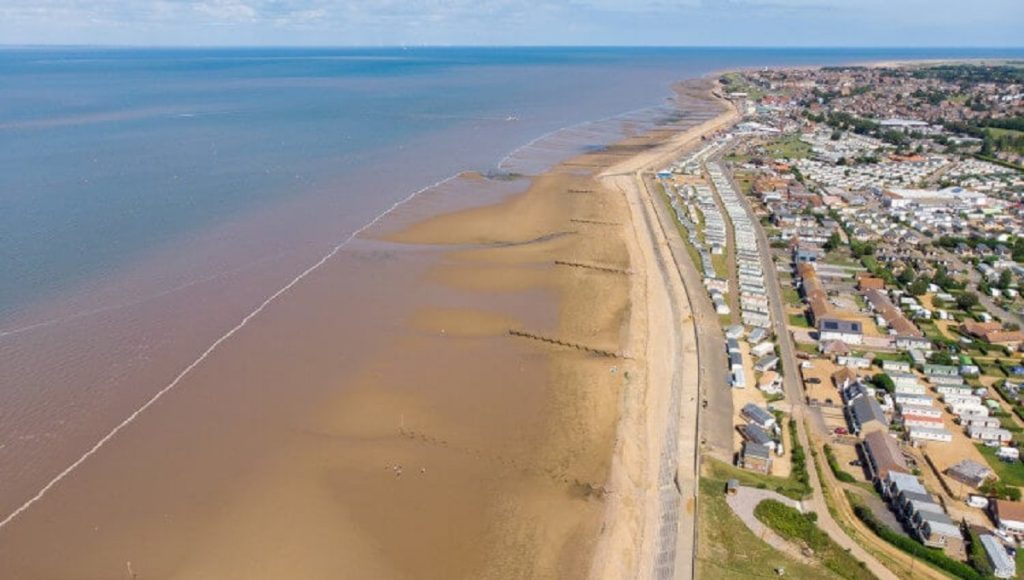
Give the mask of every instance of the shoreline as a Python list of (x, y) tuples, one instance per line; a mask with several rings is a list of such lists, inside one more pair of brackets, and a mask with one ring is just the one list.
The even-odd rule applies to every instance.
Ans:
[[(628, 254), (621, 236), (606, 235), (628, 225), (623, 197), (596, 184), (594, 174), (663, 143), (666, 131), (704, 119), (696, 108), (673, 124), (654, 128), (577, 157), (531, 180), (528, 190), (489, 204), (416, 220), (398, 232), (368, 227), (332, 260), (318, 262), (245, 319), (145, 406), (146, 421), (123, 423), (44, 490), (46, 498), (6, 519), (0, 569), (17, 577), (61, 576), (61, 564), (44, 559), (52, 541), (75, 547), (66, 555), (79, 572), (110, 573), (128, 552), (136, 569), (159, 575), (175, 568), (180, 576), (248, 574), (253, 578), (302, 569), (314, 575), (336, 568), (338, 555), (367, 577), (415, 576), (414, 570), (432, 570), (449, 577), (579, 576), (588, 574), (607, 499), (621, 492), (605, 486), (619, 424), (619, 400), (634, 362), (507, 336), (511, 327), (607, 351), (621, 351), (630, 316)], [(189, 533), (136, 515), (153, 511), (186, 515), (197, 508), (190, 498), (197, 493), (226, 500), (224, 508), (194, 520)], [(350, 370), (337, 358), (333, 325), (362, 325), (379, 326), (348, 354), (368, 350)], [(332, 305), (349, 293), (338, 284), (378, 304), (354, 320)], [(375, 275), (391, 281), (404, 308), (377, 316), (390, 299), (375, 295)], [(432, 191), (397, 213), (429, 214), (445, 193)], [(305, 522), (300, 528), (267, 526), (285, 506)], [(346, 549), (309, 553), (315, 537), (336, 539)], [(437, 367), (431, 360), (470, 356), (458, 367)], [(352, 280), (347, 264), (367, 270), (366, 281)], [(266, 567), (252, 568), (251, 553), (266, 553)], [(266, 416), (274, 421), (253, 433), (251, 419)], [(414, 475), (382, 471), (397, 460)], [(239, 398), (249, 385), (261, 389), (258, 399)], [(226, 422), (213, 419), (216, 409), (232, 409)], [(302, 568), (280, 568), (299, 554)], [(329, 481), (328, 491), (308, 488), (315, 481)], [(288, 388), (275, 387), (275, 377), (290, 377)], [(416, 530), (434, 530), (428, 543)], [(267, 541), (281, 544), (274, 552), (265, 552)], [(203, 439), (214, 424), (216, 439)], [(178, 417), (191, 418), (185, 432)], [(129, 428), (133, 437), (114, 437)], [(223, 482), (209, 489), (207, 478)], [(177, 396), (159, 398), (173, 388)]]

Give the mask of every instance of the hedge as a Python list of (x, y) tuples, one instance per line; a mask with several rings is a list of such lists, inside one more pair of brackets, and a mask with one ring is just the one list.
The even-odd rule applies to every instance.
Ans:
[(840, 482), (849, 483), (855, 483), (856, 479), (849, 473), (844, 470), (840, 467), (831, 447), (828, 444), (824, 445), (824, 450), (827, 461), (834, 475)]
[(877, 520), (869, 508), (863, 505), (855, 505), (853, 509), (856, 516), (879, 537), (912, 556), (917, 557), (959, 578), (967, 580), (984, 580), (984, 577), (967, 564), (953, 559), (947, 556), (940, 550), (930, 548), (893, 530), (883, 523)]

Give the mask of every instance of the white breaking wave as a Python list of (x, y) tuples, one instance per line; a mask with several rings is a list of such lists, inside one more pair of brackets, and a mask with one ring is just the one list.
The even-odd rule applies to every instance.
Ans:
[(324, 265), (357, 236), (376, 224), (387, 215), (424, 192), (442, 185), (459, 177), (459, 173), (417, 190), (393, 204), (387, 209), (353, 232), (342, 241), (331, 248), (323, 257), (300, 273), (284, 286), (272, 294), (237, 324), (216, 340), (191, 363), (187, 366), (168, 384), (158, 391), (142, 405), (100, 439), (85, 453), (54, 477), (34, 495), (0, 521), (0, 530), (33, 505), (42, 499), (48, 492), (116, 436), (122, 430), (136, 420), (142, 413), (175, 387), (193, 370), (211, 355), (222, 344), (233, 336), (273, 302), (305, 278)]

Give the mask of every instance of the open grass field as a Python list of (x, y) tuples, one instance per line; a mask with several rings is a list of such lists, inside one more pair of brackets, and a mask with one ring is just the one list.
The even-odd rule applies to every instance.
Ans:
[(698, 578), (721, 579), (778, 578), (776, 570), (784, 569), (786, 578), (815, 580), (837, 578), (838, 576), (820, 567), (804, 564), (774, 549), (751, 532), (733, 512), (724, 499), (725, 480), (702, 478), (700, 484), (699, 545), (697, 557), (697, 574)]
[(996, 456), (997, 450), (983, 445), (978, 445), (979, 451), (985, 458), (990, 467), (996, 472), (1001, 481), (1007, 484), (1020, 487), (1024, 486), (1024, 463), (1017, 461), (1010, 463), (1003, 461)]

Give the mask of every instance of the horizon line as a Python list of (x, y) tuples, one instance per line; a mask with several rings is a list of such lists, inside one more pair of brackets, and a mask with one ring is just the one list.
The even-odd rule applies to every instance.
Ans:
[(999, 50), (1024, 51), (1024, 45), (1014, 46), (989, 45), (764, 45), (694, 44), (690, 45), (676, 44), (650, 45), (628, 44), (499, 44), (493, 45), (471, 44), (382, 44), (378, 45), (360, 44), (168, 44), (151, 44), (53, 43), (0, 43), (0, 50), (12, 49), (79, 48), (107, 49), (348, 49), (369, 50), (392, 49), (409, 50), (433, 48), (503, 49), (718, 49), (757, 50), (968, 50)]

